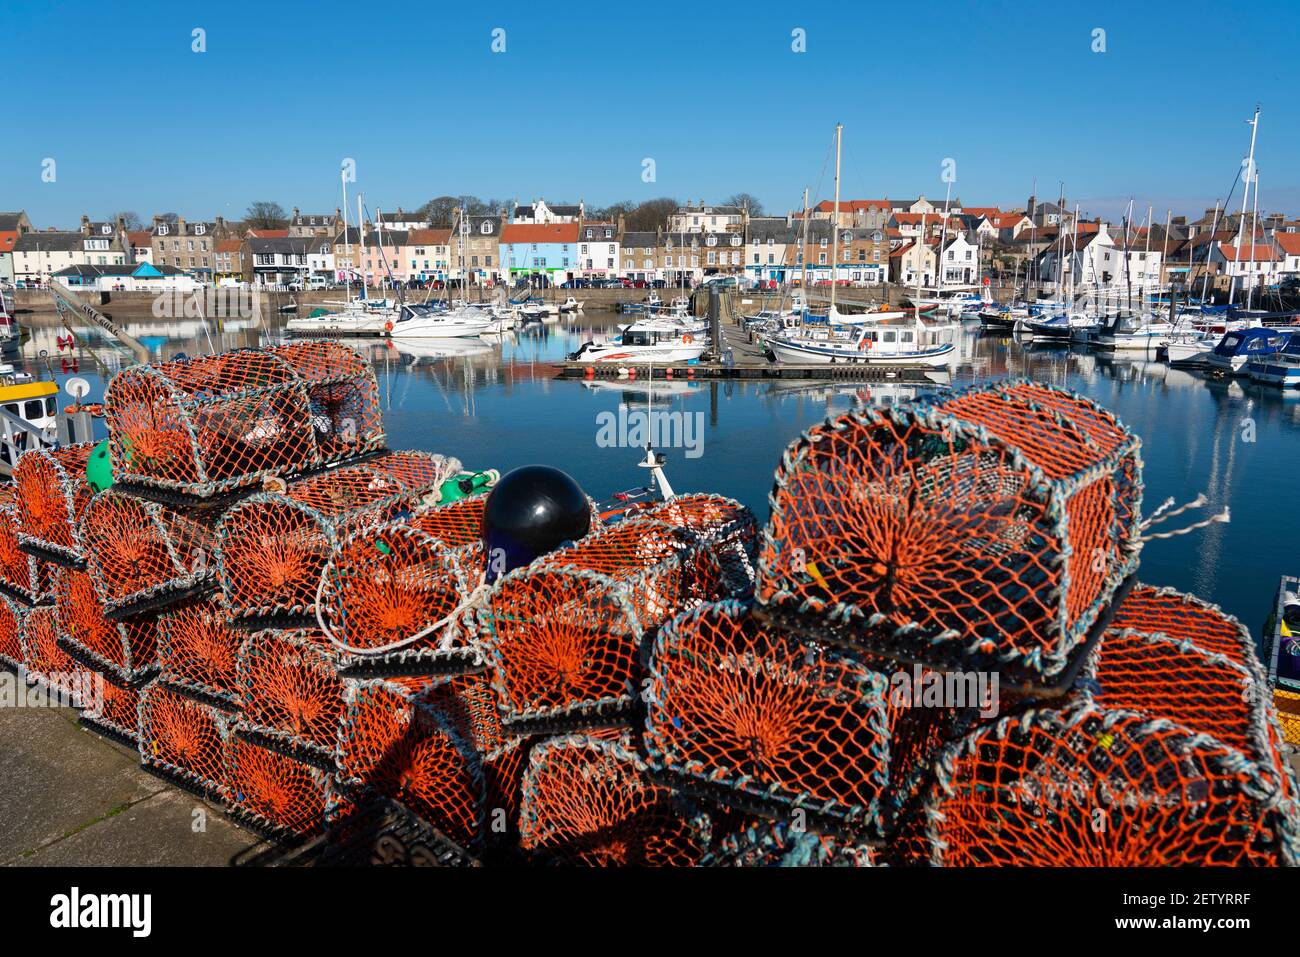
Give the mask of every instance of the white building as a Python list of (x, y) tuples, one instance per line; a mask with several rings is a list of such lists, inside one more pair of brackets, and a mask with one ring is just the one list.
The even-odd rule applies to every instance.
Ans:
[(620, 245), (617, 233), (617, 225), (613, 223), (591, 222), (580, 224), (578, 238), (578, 252), (575, 275), (584, 278), (614, 276), (618, 271)]
[(1250, 241), (1246, 240), (1239, 247), (1217, 242), (1210, 254), (1210, 263), (1219, 264), (1223, 275), (1236, 278), (1237, 288), (1250, 288), (1277, 282), (1284, 264), (1282, 256), (1267, 240), (1257, 240), (1253, 248)]
[(333, 279), (335, 275), (335, 259), (332, 239), (324, 236), (303, 237), (307, 239), (307, 267), (311, 276), (323, 276)]
[(522, 205), (516, 204), (510, 222), (520, 224), (547, 225), (562, 223), (578, 223), (585, 217), (585, 204), (581, 201), (576, 205), (548, 205), (542, 197), (530, 205)]
[(47, 284), (53, 274), (72, 266), (89, 265), (111, 266), (126, 264), (126, 254), (111, 228), (108, 234), (77, 232), (31, 232), (18, 237), (13, 248), (14, 282), (26, 284)]
[(745, 212), (739, 206), (716, 205), (705, 205), (702, 199), (697, 206), (688, 204), (674, 212), (669, 218), (668, 231), (675, 233), (706, 233), (730, 231), (739, 231), (744, 224)]
[(1280, 259), (1278, 270), (1280, 274), (1294, 276), (1300, 273), (1300, 232), (1277, 232), (1274, 236)]

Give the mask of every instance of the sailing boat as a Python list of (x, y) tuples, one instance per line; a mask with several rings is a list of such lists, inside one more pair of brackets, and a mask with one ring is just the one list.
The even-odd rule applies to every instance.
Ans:
[(825, 325), (808, 325), (806, 315), (801, 327), (782, 331), (767, 338), (764, 342), (778, 362), (825, 364), (841, 362), (877, 366), (914, 366), (945, 367), (954, 351), (952, 325), (937, 328), (926, 326), (917, 312), (911, 324), (896, 324), (904, 315), (900, 312), (883, 312), (854, 315), (852, 320), (856, 327), (852, 335), (846, 335), (836, 326), (848, 318), (838, 313), (835, 307), (836, 287), (834, 265), (837, 251), (842, 133), (842, 123), (835, 127), (836, 147), (834, 223), (830, 307)]

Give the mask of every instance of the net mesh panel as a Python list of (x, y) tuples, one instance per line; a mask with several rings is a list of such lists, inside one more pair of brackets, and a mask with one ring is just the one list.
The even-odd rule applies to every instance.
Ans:
[(218, 602), (209, 598), (192, 600), (168, 610), (159, 616), (161, 679), (179, 688), (210, 696), (228, 705), (240, 702), (240, 685), (237, 670), (237, 657), (243, 634), (231, 628)]
[(134, 606), (157, 608), (177, 601), (214, 579), (216, 524), (221, 512), (211, 505), (173, 508), (110, 489), (96, 494), (85, 512), (80, 533), (87, 552), (87, 565), (109, 614), (127, 610)]
[[(1092, 693), (1104, 707), (1127, 709), (1180, 723), (1194, 731), (1209, 734), (1274, 770), (1295, 797), (1295, 787), (1284, 752), (1285, 742), (1263, 667), (1255, 653), (1253, 639), (1246, 627), (1217, 608), (1176, 591), (1138, 586), (1118, 607), (1105, 638), (1088, 663), (1086, 674), (1097, 684)], [(1206, 645), (1222, 650), (1208, 651)]]
[(483, 516), (487, 495), (475, 495), (449, 504), (418, 511), (410, 521), (411, 525), (439, 540), (450, 549), (481, 543)]
[(14, 471), (19, 542), (34, 547), (66, 562), (80, 562), (84, 557), (79, 532), (80, 522), (93, 494), (85, 479), (87, 462), (95, 443), (88, 442), (51, 449), (29, 450), (20, 457)]
[(477, 614), (480, 639), (492, 666), (507, 724), (549, 730), (581, 727), (619, 719), (632, 705), (643, 673), (639, 659), (642, 636), (682, 609), (733, 593), (736, 583), (724, 574), (718, 551), (735, 545), (753, 526), (745, 524), (719, 544), (704, 540), (697, 532), (653, 519), (629, 519), (545, 556), (501, 579)]
[(236, 815), (264, 834), (275, 839), (294, 841), (320, 834), (324, 828), (324, 812), (329, 790), (329, 776), (321, 770), (298, 761), (279, 751), (246, 739), (237, 732), (226, 739), (225, 765), (229, 805)]
[(335, 342), (297, 342), (276, 347), (270, 350), (286, 361), (305, 382), (316, 441), (323, 462), (335, 462), (383, 447), (385, 437), (377, 382), (369, 363), (355, 350)]
[(226, 741), (232, 732), (230, 712), (196, 700), (160, 682), (156, 682), (141, 691), (139, 748), (144, 767), (162, 774), (203, 794), (224, 799), (227, 795), (225, 764)]
[(89, 572), (60, 566), (53, 571), (56, 620), (62, 635), (76, 656), (98, 670), (103, 670), (124, 681), (133, 681), (150, 676), (159, 669), (160, 662), (157, 619), (152, 616), (143, 616), (114, 621), (106, 618), (103, 606)]
[(405, 524), (395, 523), (361, 530), (342, 541), (325, 571), (321, 595), (322, 613), (336, 641), (353, 649), (380, 649), (427, 632), (421, 639), (384, 653), (342, 652), (346, 668), (354, 669), (424, 661), (432, 671), (465, 671), (482, 665), (472, 634), (472, 624), (456, 613), (471, 591), (471, 581), (479, 577), (481, 547), (476, 543), (451, 550), (438, 538)]
[(138, 748), (139, 734), (138, 708), (141, 685), (130, 683), (119, 683), (106, 675), (101, 683), (102, 693), (102, 705), (97, 713), (83, 712), (80, 723)]
[(270, 741), (279, 743), (292, 752), (313, 757), (333, 759), (337, 749), (337, 737), (344, 710), (344, 685), (337, 672), (335, 655), (319, 633), (311, 630), (287, 630), (270, 629), (248, 635), (240, 649), (237, 667), (244, 725)]
[(965, 866), (1024, 866), (1279, 865), (1295, 860), (1294, 807), (1280, 800), (1273, 781), (1236, 749), (1173, 723), (1123, 711), (1100, 710), (1089, 704), (1062, 711), (1041, 710), (1007, 718), (978, 730), (943, 755), (927, 810), (927, 832), (933, 864)]
[(38, 576), (37, 560), (19, 547), (19, 523), (17, 503), (17, 487), (12, 483), (0, 484), (0, 591), (28, 604), (38, 604), (45, 596), (48, 583)]
[(1258, 662), (1253, 640), (1240, 623), (1193, 596), (1171, 589), (1139, 584), (1133, 588), (1123, 602), (1118, 605), (1110, 623), (1111, 630), (1131, 629), (1139, 632), (1163, 634), (1176, 641), (1190, 641), (1206, 652), (1222, 655), (1237, 663), (1250, 668), (1256, 667)]
[(1060, 672), (1117, 586), (1136, 568), (1140, 477), (1139, 442), (1110, 415), (1084, 398), (1040, 384), (1006, 383), (974, 388), (933, 405), (921, 402), (893, 410), (860, 409), (810, 430), (783, 455), (771, 497), (772, 514), (761, 544), (758, 597), (790, 613), (820, 616), (867, 650), (908, 654), (932, 662), (1011, 670), (1018, 680), (1037, 683)]
[(706, 850), (704, 840), (670, 790), (653, 782), (634, 752), (631, 736), (570, 735), (547, 740), (534, 747), (524, 779), (520, 829), (520, 847), (537, 861), (580, 866), (690, 866), (698, 863)]
[[(460, 847), (475, 847), (486, 826), (487, 789), (480, 753), (457, 729), (455, 721), (421, 696), (428, 688), (428, 679), (398, 678), (350, 683), (340, 738), (338, 762), (340, 784), (354, 800), (371, 793), (397, 799)], [(442, 701), (450, 690), (467, 685), (467, 675), (443, 679)]]
[(644, 742), (651, 767), (695, 793), (786, 818), (798, 807), (813, 818), (880, 831), (883, 827), (880, 802), (890, 779), (890, 721), (887, 678), (845, 658), (806, 647), (761, 627), (743, 603), (725, 602), (680, 615), (660, 631), (652, 655)]
[(384, 522), (412, 508), (420, 497), (439, 485), (449, 466), (448, 459), (419, 452), (394, 452), (358, 465), (339, 468), (292, 483), (285, 493), (261, 493), (253, 496), (225, 512), (219, 526), (218, 575), (226, 606), (233, 618), (263, 618), (279, 616), (309, 616), (314, 610), (320, 576), (337, 542), (351, 530)]
[(0, 594), (0, 665), (15, 671), (24, 664), (23, 632), (24, 622), (31, 610), (5, 596)]
[(701, 862), (701, 866), (714, 867), (862, 867), (875, 866), (877, 852), (868, 845), (848, 842), (832, 836), (821, 835), (809, 830), (796, 830), (787, 823), (778, 821), (754, 824), (737, 833), (727, 835), (718, 840)]
[(384, 442), (377, 387), (372, 371), (353, 351), (336, 343), (314, 342), (263, 350), (242, 350), (126, 369), (114, 376), (106, 391), (106, 416), (118, 482), (146, 486), (201, 498), (259, 484), (265, 476), (292, 474), (381, 448)]
[(74, 707), (82, 707), (80, 696), (91, 673), (67, 653), (59, 642), (59, 631), (54, 610), (46, 605), (31, 609), (26, 615), (21, 632), (24, 653), (23, 661), (28, 677), (45, 690), (69, 696), (70, 701)]

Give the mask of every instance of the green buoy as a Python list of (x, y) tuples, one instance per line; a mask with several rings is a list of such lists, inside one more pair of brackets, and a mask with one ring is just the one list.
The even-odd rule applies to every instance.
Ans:
[(101, 492), (113, 486), (113, 472), (109, 449), (109, 439), (104, 439), (95, 446), (88, 458), (86, 469), (87, 482), (95, 492)]
[(478, 472), (463, 472), (445, 481), (440, 487), (440, 504), (446, 504), (489, 491), (501, 475), (497, 470), (490, 469)]

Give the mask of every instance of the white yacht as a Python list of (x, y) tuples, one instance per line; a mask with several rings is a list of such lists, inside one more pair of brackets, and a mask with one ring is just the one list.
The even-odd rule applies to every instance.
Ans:
[(659, 363), (686, 362), (699, 359), (709, 347), (705, 336), (686, 331), (677, 323), (655, 318), (650, 318), (628, 325), (614, 341), (592, 340), (585, 343), (574, 353), (569, 356), (570, 360), (584, 362)]
[(950, 325), (931, 327), (917, 324), (862, 325), (849, 337), (828, 328), (807, 327), (782, 332), (764, 339), (777, 361), (798, 364), (846, 363), (879, 366), (925, 366), (937, 368), (948, 366), (955, 349), (953, 341), (954, 327)]
[(447, 310), (435, 304), (406, 304), (401, 307), (389, 333), (393, 338), (453, 338), (478, 335), (492, 331), (493, 319), (489, 314), (477, 308), (468, 306)]

